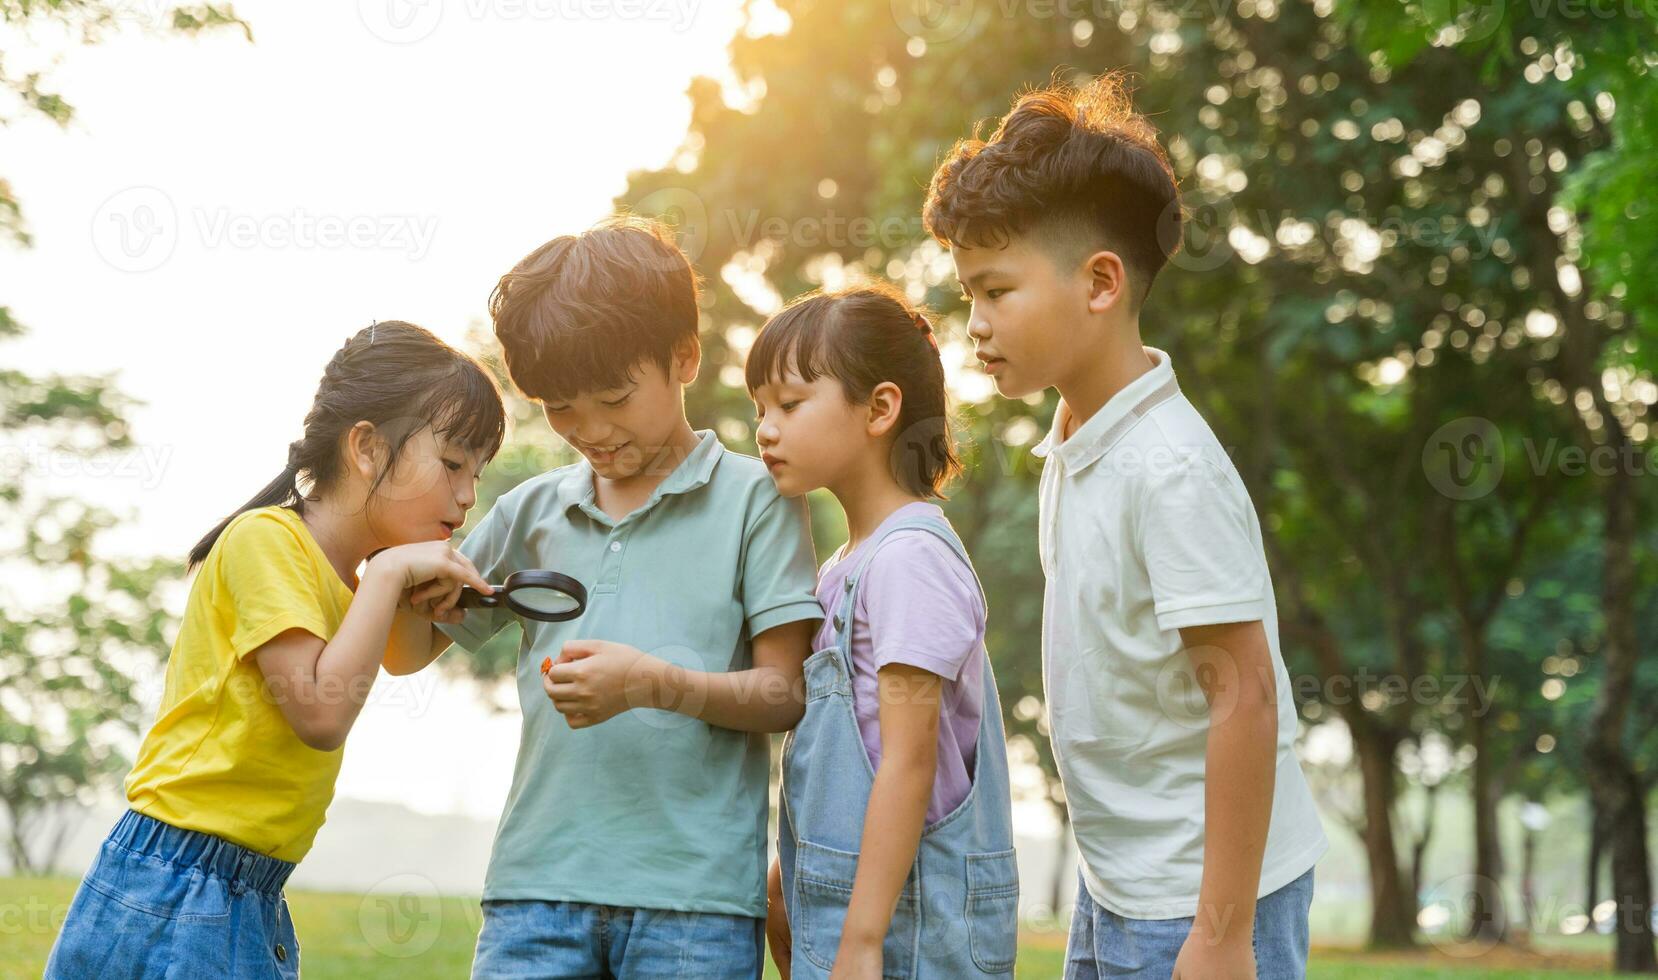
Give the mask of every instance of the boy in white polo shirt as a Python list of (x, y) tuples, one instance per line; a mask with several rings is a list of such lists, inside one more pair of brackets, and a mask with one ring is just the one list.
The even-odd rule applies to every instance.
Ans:
[(1139, 320), (1146, 293), (1180, 237), (1180, 209), (1174, 177), (1152, 126), (1134, 111), (1117, 77), (1105, 76), (1081, 90), (1058, 86), (1022, 96), (988, 141), (961, 141), (933, 175), (924, 214), (929, 231), (950, 249), (970, 307), (969, 332), (1001, 395), (1018, 399), (1054, 386), (1062, 396), (1051, 431), (1041, 445), (1040, 551), (1046, 577), (1042, 652), (1051, 735), (1083, 867), (1064, 976), (1213, 980), (1305, 977), (1313, 867), (1328, 845), (1293, 747), (1297, 718), (1278, 644), (1276, 610), (1259, 523), (1245, 487), (1213, 432), (1181, 392), (1167, 354), (1141, 344)]

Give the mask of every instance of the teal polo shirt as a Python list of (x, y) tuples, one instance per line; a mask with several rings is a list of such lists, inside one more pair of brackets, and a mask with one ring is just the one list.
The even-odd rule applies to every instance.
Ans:
[[(780, 497), (760, 460), (726, 451), (712, 432), (703, 430), (696, 445), (640, 509), (618, 521), (596, 506), (591, 466), (584, 461), (537, 476), (502, 495), (460, 547), (486, 580), (498, 584), (518, 569), (551, 569), (577, 578), (589, 591), (584, 615), (559, 624), (524, 620), (516, 670), (523, 726), (510, 793), (498, 826), (484, 890), (484, 900), (548, 900), (763, 917), (770, 737), (720, 728), (669, 710), (633, 709), (588, 729), (572, 730), (545, 694), (538, 665), (572, 639), (597, 639), (624, 643), (692, 669), (711, 672), (749, 669), (752, 637), (781, 624), (823, 618), (814, 591), (816, 566), (804, 500)], [(461, 647), (476, 649), (512, 620), (510, 611), (478, 609), (441, 628)]]

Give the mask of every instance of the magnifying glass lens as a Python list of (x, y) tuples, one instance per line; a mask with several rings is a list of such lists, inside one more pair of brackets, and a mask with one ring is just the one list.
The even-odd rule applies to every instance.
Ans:
[(572, 596), (558, 589), (538, 587), (522, 587), (513, 590), (512, 595), (514, 602), (541, 613), (550, 614), (562, 614), (576, 610), (579, 606), (578, 601)]

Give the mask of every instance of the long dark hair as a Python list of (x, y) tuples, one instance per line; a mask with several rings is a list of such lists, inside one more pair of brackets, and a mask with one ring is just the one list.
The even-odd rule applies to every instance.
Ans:
[(779, 379), (791, 367), (807, 384), (824, 375), (838, 380), (849, 402), (864, 405), (880, 383), (897, 384), (903, 398), (889, 464), (893, 477), (908, 492), (921, 497), (944, 497), (943, 488), (962, 471), (949, 423), (944, 370), (928, 314), (909, 303), (897, 288), (879, 280), (833, 292), (815, 291), (797, 299), (762, 326), (745, 364), (745, 380), (751, 394), (762, 385)]
[[(423, 328), (403, 321), (382, 321), (360, 330), (339, 349), (328, 363), (304, 423), (303, 437), (289, 444), (286, 466), (271, 482), (206, 534), (189, 553), (187, 573), (206, 558), (218, 538), (234, 517), (257, 507), (286, 506), (303, 515), (305, 502), (332, 488), (342, 475), (341, 438), (362, 420), (372, 423), (391, 451), (370, 489), (371, 493), (393, 470), (406, 442), (429, 425), (437, 434), (492, 459), (505, 437), (505, 413), (499, 386), (476, 360), (453, 348)], [(311, 486), (308, 495), (300, 488), (301, 474)]]

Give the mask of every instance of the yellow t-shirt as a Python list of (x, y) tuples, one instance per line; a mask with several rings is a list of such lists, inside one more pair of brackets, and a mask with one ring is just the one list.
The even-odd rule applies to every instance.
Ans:
[(205, 559), (191, 588), (179, 633), (172, 649), (156, 722), (144, 738), (134, 767), (124, 783), (131, 808), (170, 825), (214, 835), (283, 861), (297, 862), (309, 851), (332, 797), (343, 753), (318, 751), (302, 743), (267, 690), (251, 652), (289, 628), (302, 628), (327, 642), (338, 630), (353, 597), (297, 512), (276, 506), (252, 509), (232, 519)]

